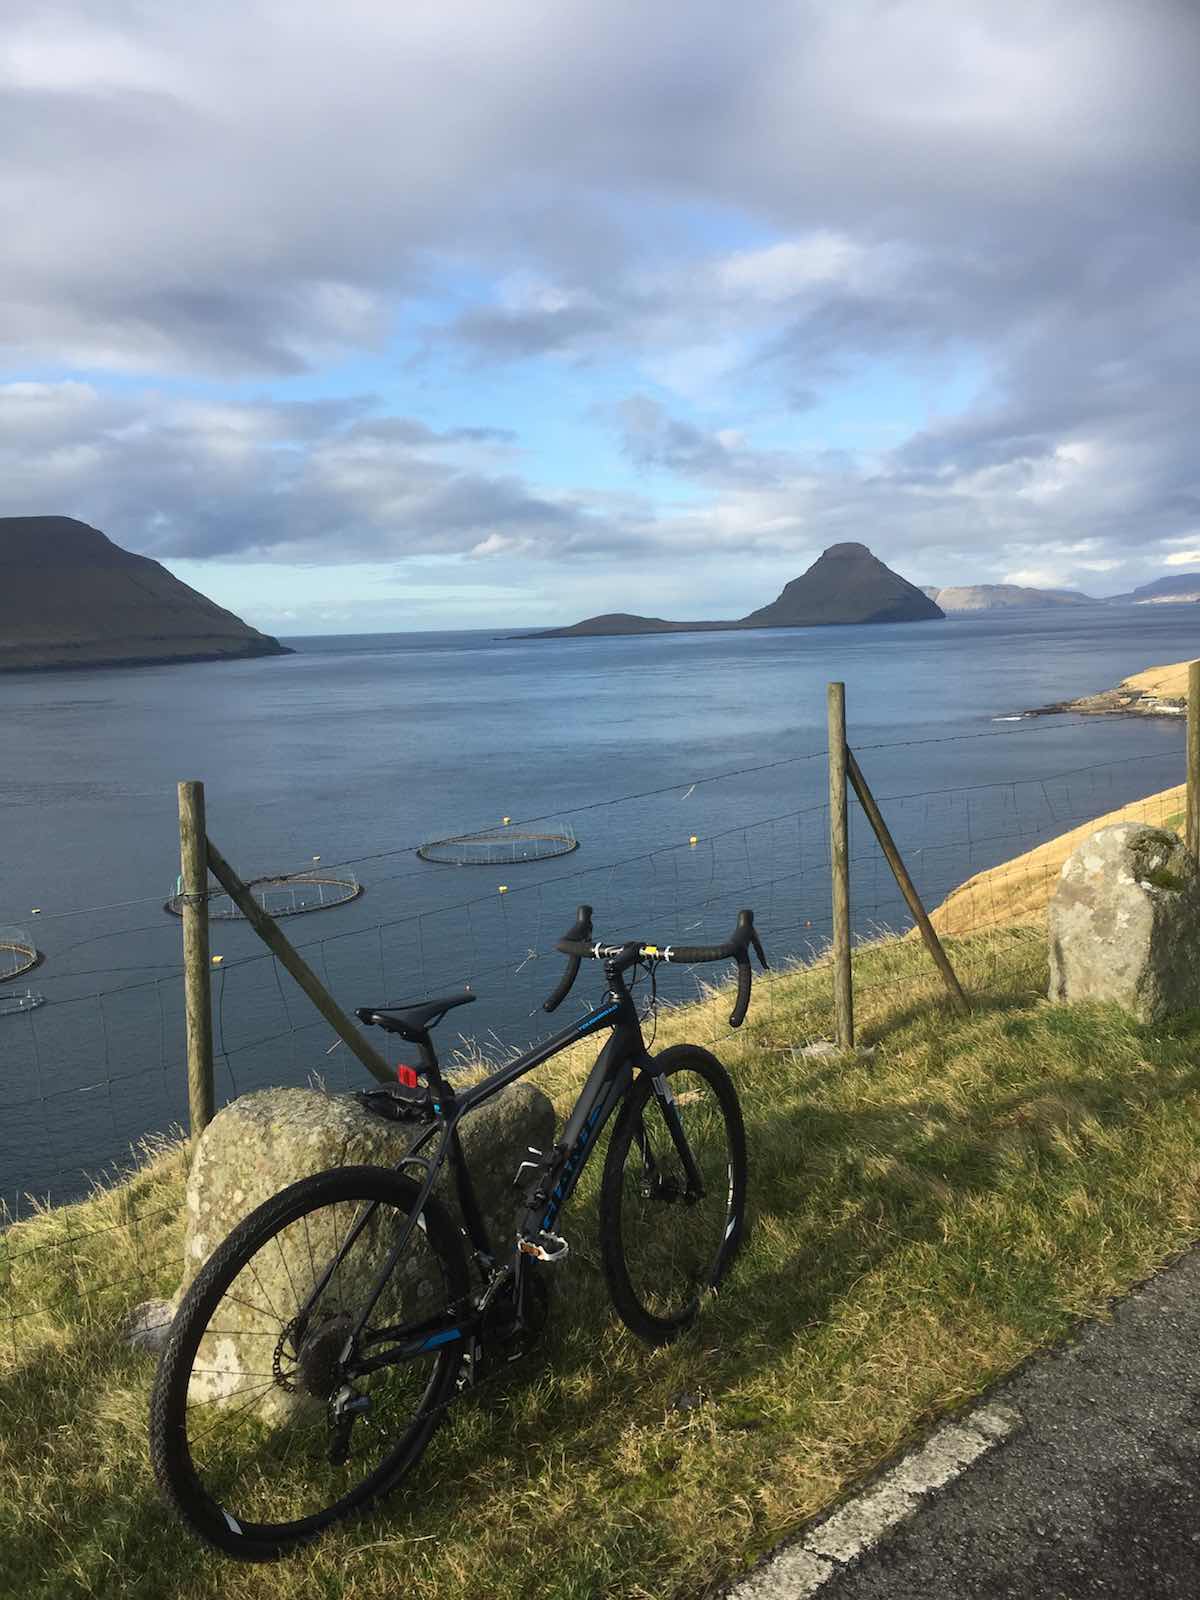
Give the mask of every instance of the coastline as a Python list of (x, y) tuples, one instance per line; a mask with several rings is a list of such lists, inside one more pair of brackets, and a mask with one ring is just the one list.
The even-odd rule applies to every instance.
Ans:
[(296, 653), (293, 648), (273, 642), (263, 645), (250, 640), (245, 647), (162, 654), (120, 654), (82, 659), (14, 662), (7, 660), (0, 653), (0, 674), (33, 674), (103, 669), (248, 660)]
[[(1135, 821), (1178, 831), (1184, 820), (1186, 785), (1180, 784), (1132, 802), (1083, 823), (1019, 855), (971, 877), (950, 891), (929, 914), (936, 930), (944, 935), (1042, 922), (1060, 870), (1071, 852), (1089, 835), (1115, 823)], [(1024, 716), (1039, 716), (1073, 712), (1085, 715), (1131, 715), (1143, 717), (1178, 717), (1186, 714), (1189, 660), (1146, 668), (1123, 679), (1115, 688), (1029, 711)]]
[(1125, 678), (1115, 688), (1025, 711), (1025, 716), (1045, 716), (1071, 712), (1083, 715), (1125, 715), (1178, 717), (1185, 714), (1189, 661), (1183, 661), (1148, 668)]

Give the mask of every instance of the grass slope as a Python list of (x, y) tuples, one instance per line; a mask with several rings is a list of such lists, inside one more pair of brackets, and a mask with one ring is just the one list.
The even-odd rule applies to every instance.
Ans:
[(1174, 663), (1151, 667), (1123, 679), (1119, 689), (1134, 692), (1149, 698), (1167, 700), (1180, 700), (1186, 703), (1190, 661)]
[[(923, 950), (898, 940), (859, 954), (858, 1014), (871, 1059), (810, 1061), (794, 1055), (793, 1043), (831, 1031), (828, 972), (816, 968), (763, 981), (747, 1027), (727, 1038), (728, 995), (662, 1017), (658, 1041), (715, 1040), (744, 1097), (751, 1167), (752, 1235), (729, 1284), (696, 1331), (667, 1351), (644, 1349), (612, 1319), (595, 1262), (595, 1163), (564, 1227), (586, 1266), (557, 1316), (542, 1360), (455, 1408), (416, 1474), (377, 1512), (280, 1566), (242, 1568), (207, 1553), (179, 1530), (157, 1498), (146, 1459), (145, 1411), (153, 1364), (120, 1338), (132, 1304), (175, 1285), (184, 1152), (164, 1148), (124, 1184), (12, 1228), (0, 1241), (0, 1591), (45, 1600), (81, 1595), (186, 1600), (361, 1600), (395, 1592), (413, 1600), (535, 1595), (545, 1600), (702, 1595), (779, 1541), (931, 1423), (1145, 1275), (1200, 1233), (1200, 1018), (1150, 1031), (1113, 1009), (1047, 1006), (1041, 936), (1014, 929), (950, 943), (956, 966), (980, 1001), (967, 1018), (948, 1015)], [(544, 1069), (540, 1079), (561, 1102), (586, 1066), (583, 1054)]]
[(1080, 843), (1103, 827), (1130, 820), (1180, 831), (1184, 822), (1186, 785), (1179, 785), (1105, 814), (970, 879), (955, 889), (930, 915), (939, 934), (961, 934), (1008, 926), (1042, 924), (1063, 863)]

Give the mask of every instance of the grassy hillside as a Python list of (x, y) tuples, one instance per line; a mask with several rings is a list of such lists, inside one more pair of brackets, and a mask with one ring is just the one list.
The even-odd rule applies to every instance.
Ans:
[(1122, 680), (1121, 689), (1162, 700), (1178, 700), (1186, 703), (1189, 661), (1151, 667)]
[(1062, 711), (1069, 710), (1089, 714), (1111, 714), (1180, 715), (1186, 708), (1189, 661), (1148, 668), (1123, 679), (1117, 687), (1090, 694), (1048, 709)]
[[(623, 1331), (610, 1314), (596, 1263), (595, 1163), (563, 1226), (584, 1266), (538, 1361), (457, 1407), (415, 1476), (379, 1511), (281, 1566), (235, 1567), (194, 1545), (159, 1503), (148, 1468), (144, 1424), (153, 1361), (128, 1349), (122, 1330), (137, 1301), (172, 1289), (178, 1273), (184, 1156), (179, 1147), (153, 1151), (139, 1173), (105, 1193), (14, 1226), (0, 1240), (0, 1565), (4, 1591), (39, 1600), (123, 1595), (131, 1600), (362, 1600), (396, 1592), (411, 1600), (480, 1600), (525, 1593), (546, 1600), (701, 1595), (784, 1537), (931, 1423), (1121, 1292), (1200, 1234), (1200, 1017), (1151, 1031), (1113, 1009), (1048, 1007), (1042, 938), (1020, 928), (949, 941), (954, 963), (978, 1002), (966, 1018), (948, 1015), (924, 950), (903, 940), (881, 943), (858, 954), (857, 1010), (870, 1058), (807, 1060), (793, 1047), (832, 1030), (828, 970), (787, 972), (760, 983), (747, 1027), (727, 1038), (728, 994), (662, 1016), (657, 1046), (685, 1037), (713, 1042), (735, 1076), (746, 1111), (752, 1232), (732, 1279), (696, 1331), (674, 1347), (652, 1353)], [(587, 1065), (584, 1053), (555, 1061), (537, 1077), (562, 1104)]]
[[(1184, 824), (1184, 786), (1180, 785), (1107, 813), (968, 880), (953, 891), (931, 915), (939, 934), (960, 934), (1016, 925), (1041, 925), (1062, 864), (1083, 839), (1106, 825), (1132, 820), (1178, 829)], [(1156, 706), (1186, 707), (1190, 661), (1154, 666), (1124, 678), (1117, 688), (1081, 699), (1073, 705), (1080, 710), (1153, 710)]]
[(123, 549), (98, 530), (71, 517), (0, 517), (0, 671), (225, 659), (290, 653), (286, 648), (176, 578), (158, 562)]
[(1179, 830), (1184, 822), (1185, 786), (1180, 785), (1107, 813), (961, 884), (930, 915), (935, 927), (942, 934), (958, 934), (1019, 925), (1042, 925), (1061, 867), (1079, 843), (1102, 827), (1131, 820)]

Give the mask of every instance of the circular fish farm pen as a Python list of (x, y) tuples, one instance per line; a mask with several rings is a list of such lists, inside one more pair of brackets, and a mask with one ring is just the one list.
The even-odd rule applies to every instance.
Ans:
[[(269, 916), (277, 918), (314, 912), (345, 904), (363, 895), (364, 886), (353, 873), (329, 873), (307, 870), (290, 874), (265, 875), (249, 880), (246, 886), (255, 901)], [(224, 891), (210, 892), (208, 911), (210, 920), (245, 920), (244, 914)], [(165, 903), (164, 909), (175, 915), (181, 915), (184, 897), (181, 885), (177, 879), (176, 890)]]
[(503, 826), (426, 842), (417, 849), (418, 856), (428, 862), (461, 866), (504, 866), (547, 859), (567, 854), (578, 848), (579, 842), (571, 825), (565, 824), (560, 831), (535, 832)]
[(6, 982), (30, 972), (42, 962), (43, 957), (29, 934), (21, 929), (13, 927), (0, 927), (0, 982)]

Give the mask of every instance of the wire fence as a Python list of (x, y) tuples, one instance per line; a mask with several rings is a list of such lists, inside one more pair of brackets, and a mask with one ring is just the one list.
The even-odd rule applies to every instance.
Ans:
[[(418, 859), (420, 841), (320, 867), (369, 889), (313, 926), (296, 921), (293, 942), (342, 1007), (396, 1004), (470, 985), (486, 1002), (453, 1019), (483, 1017), (477, 1032), (459, 1034), (443, 1023), (439, 1044), (460, 1063), (499, 1059), (566, 1023), (568, 1007), (593, 1003), (603, 979), (585, 969), (564, 1012), (549, 1019), (540, 1008), (561, 968), (554, 947), (582, 901), (593, 905), (599, 938), (716, 943), (728, 934), (741, 907), (752, 906), (774, 969), (757, 983), (751, 1018), (759, 1047), (796, 1054), (831, 1031), (831, 1002), (796, 1012), (795, 970), (821, 968), (831, 939), (829, 817), (823, 748), (552, 813), (582, 846), (566, 857), (457, 874)], [(182, 1158), (161, 1140), (138, 1146), (148, 1131), (179, 1134), (186, 1107), (186, 1049), (179, 923), (161, 912), (161, 897), (49, 912), (67, 937), (46, 938), (48, 975), (64, 970), (51, 1004), (0, 1019), (0, 1138), (7, 1231), (0, 1243), (0, 1346), (19, 1356), (18, 1323), (31, 1314), (63, 1316), (99, 1275), (123, 1311), (177, 1281)], [(1177, 739), (1128, 759), (1051, 768), (1045, 722), (1029, 722), (1006, 734), (959, 735), (921, 745), (960, 747), (955, 762), (923, 750), (921, 771), (970, 772), (963, 745), (976, 738), (1011, 740), (1012, 767), (1042, 769), (998, 783), (888, 784), (889, 758), (918, 740), (855, 747), (890, 829), (969, 994), (985, 995), (998, 979), (1034, 992), (1045, 987), (1045, 908), (1076, 831), (1116, 813), (1171, 827), (1182, 823), (1182, 745)], [(213, 925), (213, 1004), (217, 1105), (259, 1087), (318, 1083), (336, 1093), (366, 1085), (364, 1071), (245, 924)], [(850, 887), (855, 936), (855, 998), (869, 1043), (895, 1018), (945, 999), (937, 973), (908, 939), (912, 920), (864, 816), (851, 805)], [(660, 968), (658, 998), (670, 1006), (706, 997), (723, 971)], [(729, 1036), (727, 1007), (707, 1004), (695, 1013), (696, 1041), (717, 1047)], [(71, 1209), (98, 1182), (107, 1185), (102, 1199)], [(133, 1162), (142, 1166), (131, 1182), (110, 1183)], [(531, 816), (511, 823), (527, 831), (546, 819)]]

